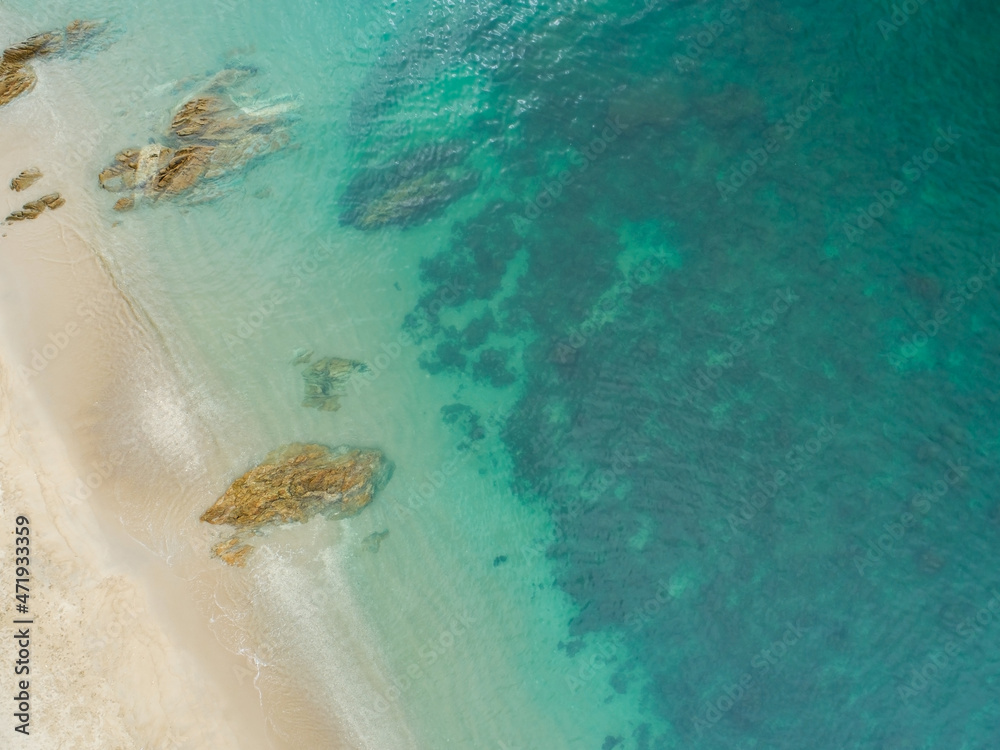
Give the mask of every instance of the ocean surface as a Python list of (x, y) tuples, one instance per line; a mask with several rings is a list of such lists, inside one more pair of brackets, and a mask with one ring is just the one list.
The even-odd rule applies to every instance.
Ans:
[[(185, 408), (118, 412), (123, 433), (137, 425), (182, 474), (197, 462), (198, 448), (184, 437), (188, 414), (197, 414), (233, 461), (208, 478), (217, 493), (274, 447), (298, 440), (381, 448), (395, 466), (391, 481), (358, 517), (278, 530), (263, 538), (242, 577), (255, 602), (253, 631), (275, 646), (256, 658), (261, 680), (296, 681), (354, 730), (359, 746), (393, 748), (373, 738), (390, 710), (406, 716), (415, 747), (505, 750), (713, 748), (987, 748), (1000, 746), (1000, 237), (997, 6), (974, 0), (908, 0), (904, 3), (618, 0), (587, 2), (126, 2), (2, 0), (0, 22), (3, 46), (80, 17), (110, 20), (115, 41), (90, 55), (40, 64), (35, 97), (75, 109), (63, 137), (74, 168), (91, 172), (98, 249), (174, 360)], [(255, 71), (246, 101), (288, 111), (291, 143), (198, 202), (163, 202), (118, 215), (95, 177), (120, 149), (150, 142), (198, 82), (233, 66)], [(167, 560), (208, 552), (205, 543), (181, 544), (171, 523), (209, 506), (215, 496), (190, 498), (181, 512), (152, 497), (122, 500), (124, 528)], [(365, 361), (334, 412), (303, 407), (302, 354)], [(378, 654), (394, 677), (385, 694), (354, 694), (343, 651)], [(337, 613), (348, 601), (360, 613), (346, 634)]]

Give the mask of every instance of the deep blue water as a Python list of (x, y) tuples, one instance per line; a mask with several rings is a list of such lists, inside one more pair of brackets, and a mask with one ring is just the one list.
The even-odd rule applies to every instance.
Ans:
[[(524, 386), (504, 433), (521, 502), (545, 507), (555, 518), (558, 537), (544, 548), (578, 607), (568, 654), (592, 631), (618, 631), (629, 645), (575, 680), (599, 679), (650, 704), (675, 730), (670, 738), (646, 728), (605, 739), (602, 748), (988, 748), (1000, 743), (998, 715), (998, 445), (1000, 373), (997, 181), (1000, 136), (990, 120), (997, 107), (995, 7), (980, 2), (784, 3), (609, 2), (562, 9), (521, 5), (486, 10), (466, 24), (432, 26), (407, 50), (395, 46), (376, 73), (384, 98), (354, 103), (357, 128), (385, 126), (398, 109), (442, 89), (458, 67), (473, 66), (485, 81), (475, 112), (455, 127), (476, 158), (500, 165), (477, 188), (498, 196), (476, 215), (453, 226), (450, 245), (422, 263), (426, 302), (448, 285), (461, 291), (447, 297), (469, 324), (446, 323), (420, 305), (409, 322), (431, 318), (433, 333), (422, 366), (504, 388)], [(511, 291), (500, 282), (518, 256), (527, 262)], [(428, 74), (434, 56), (452, 61)]]
[[(544, 709), (570, 725), (606, 691), (611, 711), (636, 706), (656, 721), (634, 725), (635, 712), (565, 746), (591, 750), (685, 748), (992, 748), (1000, 745), (1000, 276), (1000, 155), (997, 10), (981, 0), (800, 3), (765, 0), (333, 4), (288, 6), (216, 0), (207, 16), (201, 4), (86, 6), (129, 32), (100, 58), (123, 79), (155, 79), (155, 90), (110, 76), (93, 91), (115, 128), (97, 127), (86, 157), (95, 168), (162, 129), (177, 83), (236, 64), (259, 68), (260, 93), (295, 100), (294, 147), (258, 168), (211, 206), (161, 206), (122, 220), (149, 240), (148, 267), (122, 252), (123, 286), (173, 302), (152, 315), (167, 335), (208, 355), (240, 408), (259, 417), (263, 435), (222, 436), (247, 465), (281, 441), (377, 443), (398, 466), (388, 490), (338, 541), (373, 610), (394, 613), (378, 624), (403, 634), (387, 659), (407, 667), (446, 629), (463, 592), (419, 555), (435, 555), (487, 591), (519, 591), (556, 601), (533, 563), (545, 559), (574, 614), (559, 626), (566, 670)], [(502, 702), (516, 690), (476, 665), (522, 653), (521, 611), (498, 598), (490, 626), (510, 625), (510, 643), (479, 643), (474, 631), (433, 657), (455, 673), (432, 672), (390, 702), (439, 703), (423, 717), (442, 738), (488, 736), (481, 747), (514, 749), (492, 730), (513, 723)], [(296, 347), (371, 362), (372, 388), (351, 394), (335, 416), (301, 408), (301, 374), (288, 363)], [(417, 522), (398, 510), (434, 471), (438, 436), (422, 421), (430, 407), (458, 443), (466, 470), (490, 476), (421, 492)], [(494, 534), (508, 501), (551, 517), (555, 536)], [(350, 679), (320, 657), (344, 650), (319, 613), (302, 629), (321, 675)], [(283, 302), (233, 348), (224, 342), (274, 293)], [(392, 529), (377, 557), (355, 548), (384, 524)], [(18, 38), (67, 21), (56, 7)], [(184, 56), (162, 30), (194, 29)], [(503, 457), (490, 454), (499, 412)], [(107, 225), (120, 218), (98, 192)], [(327, 583), (316, 567), (301, 589)], [(484, 704), (497, 707), (476, 735)], [(327, 693), (355, 697), (331, 679)]]

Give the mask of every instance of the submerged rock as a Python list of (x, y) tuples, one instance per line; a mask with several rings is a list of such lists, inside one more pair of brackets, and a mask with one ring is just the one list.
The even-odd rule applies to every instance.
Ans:
[(11, 180), (10, 189), (16, 192), (22, 192), (28, 188), (44, 176), (38, 168), (30, 168), (23, 171), (16, 177)]
[(131, 193), (116, 203), (115, 209), (120, 211), (132, 209), (139, 199), (155, 201), (163, 197), (205, 196), (209, 188), (225, 178), (246, 169), (257, 159), (286, 147), (289, 143), (287, 107), (280, 105), (245, 107), (238, 105), (228, 90), (254, 73), (245, 69), (232, 69), (219, 73), (200, 94), (183, 103), (172, 119), (163, 143), (155, 143), (139, 148), (124, 149), (115, 156), (115, 160), (99, 174), (99, 183), (107, 191)]
[(405, 154), (388, 163), (364, 169), (352, 179), (340, 201), (342, 209), (341, 223), (368, 230), (392, 225), (406, 227), (422, 223), (441, 213), (448, 206), (476, 188), (479, 181), (479, 172), (459, 169), (470, 151), (466, 143), (446, 143), (427, 146)]
[(335, 358), (327, 358), (318, 361), (306, 367), (302, 374), (305, 386), (305, 397), (302, 405), (324, 411), (337, 411), (340, 407), (340, 399), (346, 392), (346, 386), (353, 375), (370, 371), (364, 362)]
[(476, 410), (466, 404), (458, 403), (453, 403), (441, 407), (440, 412), (442, 416), (442, 421), (450, 425), (454, 425), (462, 431), (465, 437), (472, 441), (482, 440), (485, 436), (485, 431), (482, 426), (480, 416)]
[(245, 538), (267, 526), (306, 522), (318, 513), (331, 518), (347, 517), (356, 513), (368, 504), (389, 478), (391, 467), (379, 451), (343, 447), (333, 450), (318, 444), (291, 444), (268, 455), (263, 462), (239, 477), (200, 519), (206, 523), (231, 525), (238, 533), (213, 547), (213, 553), (229, 564), (243, 566), (252, 549)]
[(293, 354), (292, 364), (295, 365), (308, 364), (312, 359), (314, 353), (312, 349), (298, 348)]
[(382, 542), (389, 534), (389, 530), (386, 529), (381, 531), (371, 533), (362, 540), (362, 544), (366, 551), (373, 553), (377, 553), (379, 550)]
[(65, 29), (36, 35), (5, 50), (0, 61), (0, 106), (7, 104), (34, 87), (37, 77), (30, 63), (39, 58), (54, 54), (82, 52), (102, 37), (108, 29), (107, 22), (75, 20)]
[(473, 190), (478, 184), (478, 174), (469, 172), (456, 179), (444, 172), (435, 172), (406, 182), (386, 192), (367, 206), (357, 219), (355, 226), (362, 229), (373, 229), (391, 225), (406, 227), (423, 223), (440, 214), (449, 205)]

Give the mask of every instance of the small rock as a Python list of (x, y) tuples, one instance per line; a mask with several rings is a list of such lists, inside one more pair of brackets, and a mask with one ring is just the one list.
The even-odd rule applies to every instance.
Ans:
[(43, 177), (42, 172), (36, 168), (30, 168), (23, 171), (16, 177), (11, 180), (10, 189), (16, 192), (22, 192)]
[(41, 198), (40, 201), (51, 210), (57, 209), (66, 203), (65, 199), (58, 193), (52, 193)]
[(247, 558), (252, 551), (253, 548), (237, 537), (234, 537), (214, 546), (212, 551), (213, 555), (221, 559), (226, 563), (232, 566), (239, 567), (245, 567)]

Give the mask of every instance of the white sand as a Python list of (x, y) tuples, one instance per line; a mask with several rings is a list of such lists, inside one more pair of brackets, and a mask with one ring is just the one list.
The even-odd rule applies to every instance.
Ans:
[[(0, 555), (0, 578), (5, 592), (13, 588), (14, 518), (28, 516), (31, 530), (31, 735), (17, 747), (116, 750), (128, 748), (402, 748), (414, 745), (399, 716), (383, 716), (380, 727), (357, 726), (350, 714), (351, 697), (386, 691), (389, 681), (370, 647), (343, 654), (351, 682), (335, 720), (296, 679), (278, 646), (269, 646), (254, 609), (255, 587), (247, 571), (229, 569), (207, 555), (213, 531), (196, 520), (243, 458), (213, 444), (211, 399), (184, 386), (167, 349), (140, 307), (119, 289), (99, 250), (115, 233), (87, 186), (89, 153), (67, 164), (65, 123), (37, 90), (0, 114), (0, 216), (44, 194), (60, 191), (68, 204), (33, 221), (0, 226), (0, 527), (5, 546)], [(12, 665), (13, 592), (3, 597), (0, 660)], [(16, 194), (6, 187), (9, 179), (28, 166), (39, 166), (47, 176), (30, 190)], [(14, 674), (4, 665), (0, 693), (14, 695)], [(4, 711), (1, 747), (13, 733), (11, 711)], [(345, 604), (344, 622), (359, 626)], [(340, 647), (350, 652), (353, 643), (346, 637)]]

